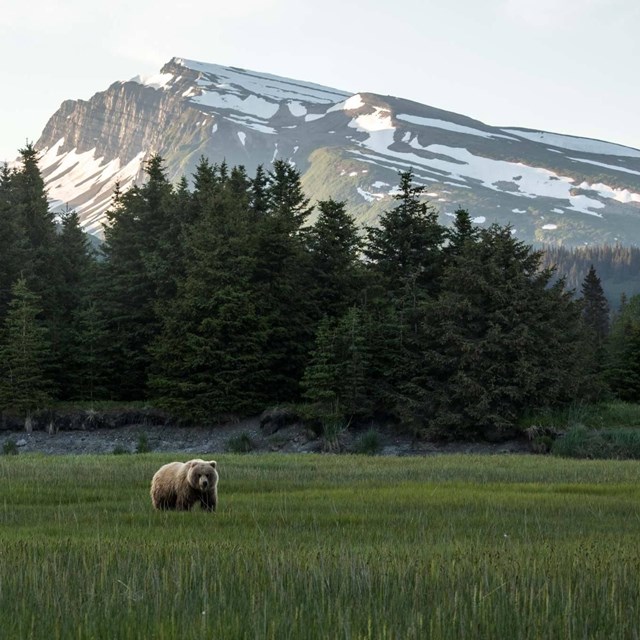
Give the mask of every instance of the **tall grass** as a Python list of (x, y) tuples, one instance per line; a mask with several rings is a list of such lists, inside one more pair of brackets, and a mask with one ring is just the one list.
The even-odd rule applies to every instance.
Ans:
[(152, 473), (170, 457), (143, 453), (137, 456), (50, 457), (27, 455), (0, 458), (0, 626), (3, 638), (271, 638), (275, 639), (338, 638), (635, 638), (640, 620), (640, 490), (638, 465), (630, 462), (579, 461), (519, 456), (402, 458), (367, 458), (347, 456), (219, 455), (220, 505), (217, 514), (153, 512), (147, 490)]
[(593, 429), (622, 428), (635, 428), (640, 427), (640, 404), (616, 401), (593, 404), (584, 404), (578, 403), (559, 409), (542, 411), (525, 416), (521, 421), (520, 426), (526, 428), (534, 426), (562, 430), (582, 426)]
[(566, 457), (596, 459), (632, 459), (636, 460), (640, 459), (640, 430), (633, 428), (628, 428), (593, 430), (588, 430), (584, 427), (576, 427), (569, 430), (565, 435), (554, 442), (552, 448), (552, 454)]

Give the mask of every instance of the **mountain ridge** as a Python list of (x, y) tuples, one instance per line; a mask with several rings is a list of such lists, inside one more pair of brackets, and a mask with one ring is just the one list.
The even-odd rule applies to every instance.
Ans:
[(604, 241), (640, 244), (640, 150), (610, 142), (518, 127), (495, 127), (470, 117), (398, 97), (365, 92), (351, 93), (313, 83), (237, 68), (173, 58), (154, 75), (116, 82), (87, 100), (65, 101), (50, 119), (36, 145), (43, 152), (41, 166), (53, 206), (76, 208), (87, 231), (99, 232), (117, 180), (123, 189), (143, 179), (143, 162), (155, 152), (165, 157), (168, 177), (173, 181), (191, 173), (202, 154), (214, 162), (245, 165), (250, 174), (259, 164), (268, 165), (276, 158), (288, 159), (301, 171), (304, 188), (312, 199), (331, 197), (346, 200), (353, 216), (360, 224), (372, 224), (390, 204), (398, 173), (410, 167), (445, 220), (460, 206), (469, 209), (477, 224), (511, 223), (519, 236), (528, 241), (574, 245)]

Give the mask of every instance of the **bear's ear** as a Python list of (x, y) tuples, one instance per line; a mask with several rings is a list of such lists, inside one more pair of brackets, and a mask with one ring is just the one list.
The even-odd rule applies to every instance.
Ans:
[(215, 469), (217, 466), (217, 462), (214, 460), (212, 460), (207, 463), (209, 464)]

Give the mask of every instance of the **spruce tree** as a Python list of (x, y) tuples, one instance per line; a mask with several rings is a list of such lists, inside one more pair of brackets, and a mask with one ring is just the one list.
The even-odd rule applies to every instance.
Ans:
[(476, 242), (479, 235), (479, 229), (474, 226), (470, 215), (468, 211), (464, 209), (457, 209), (454, 214), (455, 218), (452, 227), (447, 232), (448, 244), (446, 248), (446, 255), (448, 260), (462, 251), (466, 242)]
[(27, 253), (26, 248), (26, 238), (24, 225), (20, 223), (12, 189), (12, 173), (5, 164), (0, 171), (0, 319), (4, 318), (11, 296), (11, 288), (25, 266)]
[(82, 300), (81, 305), (74, 313), (74, 324), (77, 331), (74, 345), (76, 350), (73, 355), (67, 376), (69, 383), (68, 395), (72, 399), (92, 402), (108, 398), (109, 378), (113, 375), (108, 360), (108, 354), (109, 336), (104, 318), (98, 304), (90, 296)]
[(605, 376), (613, 393), (622, 400), (633, 402), (640, 402), (640, 370), (638, 364), (640, 360), (640, 295), (635, 295), (626, 299), (614, 319), (606, 343)]
[(162, 158), (153, 155), (146, 167), (148, 180), (142, 187), (136, 186), (123, 194), (116, 190), (112, 207), (107, 213), (108, 225), (105, 229), (105, 242), (102, 249), (106, 259), (100, 270), (100, 314), (104, 317), (110, 337), (109, 362), (114, 372), (111, 394), (124, 400), (138, 400), (145, 397), (147, 392), (147, 379), (151, 362), (149, 347), (160, 331), (162, 310), (176, 294), (176, 273), (179, 269), (182, 255), (179, 213), (176, 208), (174, 189), (165, 177)]
[(394, 197), (399, 203), (392, 209), (387, 211), (381, 216), (378, 227), (367, 228), (368, 236), (365, 253), (375, 271), (383, 278), (386, 290), (396, 295), (419, 289), (432, 294), (436, 291), (443, 261), (442, 248), (446, 233), (444, 228), (439, 224), (437, 211), (421, 198), (426, 188), (413, 183), (413, 172), (410, 170), (400, 174), (400, 183), (398, 192)]
[[(187, 233), (186, 247), (189, 257), (184, 278), (179, 284), (176, 298), (163, 314), (163, 330), (154, 342), (152, 351), (154, 358), (151, 383), (160, 404), (185, 417), (200, 419), (223, 414), (254, 411), (262, 407), (261, 389), (267, 373), (263, 362), (264, 340), (263, 322), (257, 307), (258, 301), (252, 281), (255, 260), (251, 250), (253, 229), (252, 216), (248, 206), (248, 181), (242, 169), (215, 169), (219, 177), (209, 183), (210, 195), (200, 201), (201, 218)], [(200, 165), (201, 177), (206, 166)]]
[[(299, 171), (289, 162), (282, 160), (274, 160), (272, 170), (269, 174), (268, 191), (269, 211), (272, 216), (285, 220), (290, 224), (290, 233), (297, 233), (305, 223), (314, 208), (309, 205), (310, 201), (303, 192)], [(255, 190), (256, 184), (254, 180), (254, 204), (255, 202)]]
[[(93, 327), (86, 324), (88, 309), (92, 309), (91, 313), (97, 313), (95, 283), (98, 271), (95, 255), (87, 236), (81, 228), (78, 215), (73, 211), (68, 211), (61, 215), (60, 224), (61, 228), (57, 240), (61, 279), (58, 302), (52, 325), (58, 340), (58, 365), (55, 375), (58, 385), (58, 396), (62, 399), (82, 399), (86, 397), (87, 375), (92, 379), (102, 376), (103, 372), (87, 370), (84, 350), (87, 346), (88, 337), (84, 333), (89, 331), (91, 341), (95, 339)], [(94, 366), (103, 370), (108, 365), (104, 356), (100, 362), (94, 361)], [(88, 347), (93, 353), (99, 346), (93, 343)], [(92, 390), (90, 399), (94, 399), (95, 394)]]
[(339, 382), (340, 370), (337, 353), (335, 320), (325, 317), (318, 326), (315, 338), (315, 346), (311, 353), (309, 363), (305, 370), (301, 383), (304, 393), (304, 398), (312, 404), (314, 414), (321, 419), (333, 419), (340, 413), (339, 398)]
[(59, 288), (59, 275), (56, 247), (56, 227), (53, 213), (49, 211), (48, 203), (43, 179), (38, 166), (38, 154), (32, 144), (27, 144), (20, 152), (20, 166), (10, 178), (11, 203), (14, 208), (18, 223), (23, 230), (26, 237), (26, 259), (21, 269), (31, 289), (39, 295), (46, 319), (50, 318), (57, 305), (56, 295)]
[(477, 242), (468, 242), (444, 272), (440, 296), (425, 303), (421, 332), (424, 336), (423, 362), (412, 382), (419, 391), (414, 388), (411, 395), (423, 398), (417, 409), (424, 424), (449, 437), (472, 436), (487, 430), (504, 430), (512, 427), (525, 410), (561, 404), (581, 397), (585, 393), (584, 336), (580, 319), (580, 305), (564, 290), (562, 280), (551, 286), (552, 271), (539, 268), (543, 255), (513, 237), (510, 228), (495, 225), (480, 232)]
[(379, 228), (369, 228), (365, 253), (369, 262), (370, 283), (367, 293), (367, 314), (378, 322), (378, 327), (373, 333), (379, 345), (371, 368), (376, 372), (376, 393), (382, 406), (395, 413), (406, 408), (414, 390), (409, 382), (421, 374), (423, 345), (421, 330), (422, 306), (438, 293), (445, 260), (446, 229), (439, 224), (436, 210), (423, 200), (424, 187), (413, 184), (413, 174), (410, 170), (400, 174), (400, 185), (395, 198), (399, 204), (381, 215)]
[(299, 399), (299, 384), (312, 346), (315, 329), (313, 299), (306, 293), (311, 287), (310, 277), (309, 254), (306, 248), (303, 225), (312, 208), (302, 190), (299, 171), (286, 162), (276, 161), (270, 174), (267, 190), (268, 208), (264, 217), (256, 219), (255, 230), (251, 243), (251, 251), (255, 258), (253, 276), (255, 292), (267, 332), (263, 358), (265, 369), (269, 374), (265, 377), (263, 395), (274, 402), (289, 402)]
[(346, 212), (345, 203), (330, 200), (318, 202), (318, 218), (307, 234), (307, 244), (310, 254), (310, 266), (311, 296), (317, 308), (318, 316), (340, 317), (354, 304), (359, 300), (363, 281), (362, 266), (359, 256), (361, 242), (356, 225), (350, 215)]
[(370, 385), (370, 351), (366, 334), (366, 329), (361, 313), (356, 307), (352, 307), (339, 319), (323, 318), (318, 327), (313, 350), (302, 380), (305, 398), (310, 402), (313, 413), (321, 419), (334, 421), (343, 419), (349, 421), (355, 416), (364, 416), (371, 415), (373, 407)]
[(269, 177), (260, 164), (256, 171), (255, 177), (251, 180), (250, 201), (251, 208), (254, 213), (256, 218), (259, 219), (265, 216), (269, 207), (269, 198), (268, 191)]
[(597, 344), (601, 345), (608, 334), (609, 328), (609, 306), (606, 298), (599, 278), (593, 265), (591, 265), (589, 270), (583, 281), (581, 289), (583, 304), (583, 310), (582, 315), (585, 323), (592, 333)]
[(31, 431), (34, 412), (45, 407), (51, 400), (50, 390), (52, 385), (45, 375), (51, 354), (46, 329), (39, 317), (41, 313), (37, 296), (28, 287), (26, 279), (22, 277), (18, 279), (12, 288), (12, 297), (4, 324), (0, 354), (2, 373), (0, 381), (0, 400), (4, 408), (17, 412), (25, 418), (25, 430)]

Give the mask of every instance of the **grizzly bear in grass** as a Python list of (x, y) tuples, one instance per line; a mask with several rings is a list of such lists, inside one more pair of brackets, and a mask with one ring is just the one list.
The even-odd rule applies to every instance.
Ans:
[(218, 498), (217, 493), (218, 475), (216, 461), (205, 461), (198, 458), (185, 463), (179, 462), (174, 462), (164, 465), (154, 474), (151, 485), (151, 497), (154, 508), (161, 510), (190, 510), (193, 505), (199, 503), (206, 511), (216, 511)]

